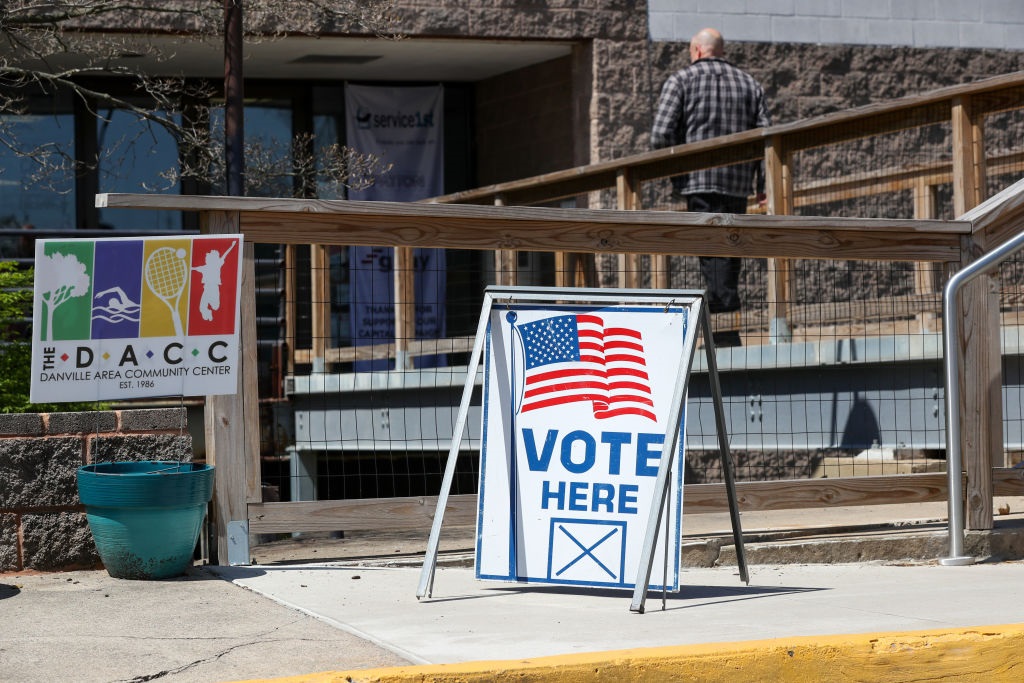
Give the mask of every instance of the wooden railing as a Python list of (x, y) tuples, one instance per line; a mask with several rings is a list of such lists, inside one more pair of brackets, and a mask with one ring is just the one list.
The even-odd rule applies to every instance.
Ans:
[[(493, 250), (498, 274), (515, 251), (620, 255), (624, 285), (634, 286), (639, 256), (718, 255), (774, 259), (766, 320), (792, 322), (798, 312), (789, 307), (789, 259), (818, 259), (924, 262), (955, 269), (1023, 228), (1024, 186), (1017, 184), (972, 213), (969, 221), (935, 220), (934, 187), (951, 182), (954, 216), (982, 203), (986, 179), (983, 124), (986, 115), (1024, 106), (1024, 74), (1014, 74), (884, 104), (460, 193), (420, 204), (183, 196), (99, 195), (100, 206), (199, 211), (207, 231), (245, 233), (246, 241), (296, 245), (360, 245), (397, 247), (399, 262), (415, 247)], [(208, 450), (218, 467), (217, 512), (222, 544), (227, 521), (248, 519), (250, 532), (429, 526), (430, 500), (326, 501), (317, 504), (263, 503), (260, 498), (258, 432), (253, 387), (254, 362), (246, 361), (241, 395), (213, 399), (208, 413)], [(960, 418), (967, 477), (968, 529), (992, 528), (992, 492), (1024, 495), (1024, 483), (1018, 471), (992, 468), (994, 454), (1002, 452), (1001, 406), (999, 402), (999, 332), (998, 304), (992, 282), (979, 282), (964, 292), (960, 336), (963, 341)], [(951, 162), (795, 185), (790, 166), (795, 151), (938, 123), (951, 125)], [(763, 159), (768, 167), (769, 215), (725, 215), (643, 210), (640, 183), (700, 168)], [(847, 480), (740, 484), (740, 503), (748, 509), (821, 506), (945, 499), (945, 475), (908, 475)], [(791, 215), (800, 202), (815, 203), (815, 197), (855, 196), (896, 187), (916, 190), (917, 219), (813, 218)], [(419, 351), (411, 340), (411, 286), (399, 283), (396, 305), (396, 339), (393, 344), (350, 351), (320, 345), (295, 359), (409, 356)], [(618, 209), (561, 209), (521, 206), (604, 191), (614, 192)], [(724, 503), (717, 485), (703, 485), (686, 494), (686, 508), (708, 510)], [(329, 310), (324, 303), (314, 310), (314, 329), (323, 332)], [(1008, 155), (987, 163), (1010, 169), (1020, 155)], [(398, 506), (420, 511), (396, 522), (391, 512)], [(245, 349), (251, 347), (254, 313), (249, 310)], [(243, 298), (243, 303), (253, 296), (251, 274)], [(423, 350), (439, 353), (433, 339)], [(456, 496), (453, 507), (472, 504)], [(920, 286), (934, 293), (936, 280)], [(413, 269), (396, 267), (399, 277)], [(323, 252), (313, 262), (323, 266)]]
[[(423, 524), (431, 503), (426, 498), (371, 501), (322, 501), (311, 514), (308, 503), (262, 503), (259, 482), (258, 414), (255, 388), (253, 280), (251, 268), (252, 243), (418, 246), (496, 250), (513, 244), (517, 249), (598, 253), (674, 253), (681, 243), (695, 245), (696, 252), (712, 254), (738, 243), (745, 254), (771, 258), (780, 257), (907, 260), (957, 264), (971, 258), (971, 235), (978, 224), (999, 232), (1008, 220), (1020, 223), (1024, 193), (1023, 183), (976, 215), (972, 221), (899, 220), (679, 213), (656, 211), (616, 211), (247, 198), (100, 195), (102, 206), (199, 211), (207, 230), (214, 232), (242, 232), (246, 237), (248, 266), (243, 281), (243, 384), (237, 396), (211, 397), (207, 407), (207, 457), (218, 466), (217, 511), (225, 558), (227, 521), (248, 520), (250, 532), (320, 529), (353, 529), (369, 524), (384, 528)], [(943, 475), (905, 475), (899, 478), (870, 477), (870, 481), (780, 482), (740, 486), (740, 504), (757, 505), (762, 490), (775, 487), (771, 508), (943, 499)], [(997, 491), (1024, 494), (1024, 483), (1016, 470), (991, 471), (991, 452), (972, 447), (964, 449), (967, 465), (969, 509), (977, 512), (976, 528), (990, 528), (993, 479)], [(969, 422), (992, 420), (988, 397), (964, 391), (965, 432), (971, 432)], [(725, 499), (714, 485), (703, 485), (686, 497), (689, 509), (711, 509)], [(979, 354), (969, 342), (967, 348), (977, 359), (963, 378), (981, 376), (992, 357)], [(964, 327), (992, 321), (975, 303), (969, 303)], [(999, 338), (989, 330), (972, 329), (963, 339)], [(387, 519), (397, 508), (422, 511), (401, 520)], [(986, 470), (988, 487), (976, 492), (969, 484)], [(453, 498), (451, 504), (459, 509), (474, 505), (468, 498)], [(454, 513), (452, 519), (470, 514), (464, 510)]]
[[(908, 191), (913, 192), (913, 218), (930, 219), (938, 216), (937, 189), (952, 184), (955, 216), (982, 201), (986, 177), (1024, 172), (1024, 152), (1017, 151), (985, 157), (983, 123), (985, 116), (1024, 108), (1024, 76), (1021, 72), (783, 125), (774, 126), (432, 198), (427, 202), (511, 207), (549, 204), (562, 200), (613, 193), (617, 210), (652, 208), (643, 206), (642, 184), (709, 167), (763, 160), (766, 166), (769, 215), (786, 215), (824, 203)], [(951, 132), (951, 160), (871, 170), (797, 182), (792, 166), (795, 153), (936, 124), (948, 124)], [(331, 314), (327, 283), (314, 281), (313, 332), (313, 347), (296, 350), (293, 331), (287, 343), (292, 352), (289, 366), (321, 359), (329, 363), (361, 359), (406, 358), (439, 352), (437, 342), (416, 342), (413, 323), (411, 249), (399, 248), (396, 253), (396, 341), (390, 344), (338, 348), (331, 345), (324, 331)], [(770, 259), (767, 310), (715, 316), (714, 327), (774, 330), (773, 341), (782, 336), (803, 316), (792, 306), (792, 258), (813, 258), (798, 250)], [(618, 287), (637, 287), (640, 281), (641, 257), (650, 254), (649, 281), (654, 288), (666, 288), (670, 254), (702, 255), (694, 237), (688, 235), (668, 253), (621, 251), (618, 261)], [(923, 329), (934, 329), (940, 277), (939, 268), (918, 268), (915, 291), (926, 304), (918, 318)], [(494, 254), (495, 284), (516, 285), (515, 251), (527, 249), (510, 238)], [(569, 250), (556, 251), (556, 286), (573, 286), (576, 282)], [(760, 256), (739, 240), (715, 245), (714, 255)], [(312, 273), (327, 274), (325, 252), (314, 246)], [(466, 351), (472, 340), (456, 337), (441, 347)], [(991, 247), (1001, 238), (995, 234), (979, 242)], [(752, 213), (765, 211), (751, 201)], [(826, 317), (821, 324), (835, 323)]]

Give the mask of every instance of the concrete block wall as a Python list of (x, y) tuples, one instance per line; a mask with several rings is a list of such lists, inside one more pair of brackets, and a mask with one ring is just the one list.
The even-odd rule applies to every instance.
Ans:
[(29, 570), (55, 571), (98, 566), (99, 559), (77, 491), (77, 468), (84, 464), (107, 461), (158, 460), (192, 461), (192, 440), (185, 426), (185, 408), (160, 408), (156, 409), (39, 414), (0, 414), (0, 572)]
[(728, 40), (762, 42), (965, 48), (1024, 50), (1024, 4), (1018, 0), (979, 0), (975, 2), (955, 2), (943, 0), (649, 0), (650, 31), (653, 41), (687, 41), (698, 29), (708, 26), (719, 28)]

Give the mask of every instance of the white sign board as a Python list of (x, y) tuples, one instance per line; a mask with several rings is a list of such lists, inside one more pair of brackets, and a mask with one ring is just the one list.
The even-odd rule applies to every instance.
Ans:
[(235, 394), (238, 384), (239, 308), (242, 241), (241, 235), (49, 240), (36, 240), (31, 398), (33, 402), (71, 402), (165, 396)]
[[(699, 298), (682, 304), (578, 305), (495, 305), (490, 311), (486, 338), (483, 425), (475, 576), (480, 579), (634, 589), (670, 415), (674, 389), (689, 369), (682, 364), (692, 356), (699, 319)], [(682, 514), (684, 423), (680, 422), (677, 454), (670, 477), (668, 511), (663, 517), (653, 566), (668, 569), (653, 573), (650, 588), (678, 589)]]

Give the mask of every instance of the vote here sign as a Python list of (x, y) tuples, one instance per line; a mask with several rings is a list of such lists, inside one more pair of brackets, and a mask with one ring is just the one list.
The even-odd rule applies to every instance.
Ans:
[[(486, 337), (482, 452), (479, 494), (476, 575), (480, 579), (633, 589), (641, 555), (676, 382), (680, 383), (684, 348), (693, 348), (696, 316), (689, 305), (658, 306), (496, 305), (491, 309)], [(683, 476), (683, 426), (680, 422), (679, 447), (669, 484), (669, 504), (656, 546), (651, 588), (678, 588)]]
[(237, 392), (242, 237), (238, 235), (48, 240), (36, 241), (31, 396), (32, 402), (60, 402), (167, 396), (230, 394)]

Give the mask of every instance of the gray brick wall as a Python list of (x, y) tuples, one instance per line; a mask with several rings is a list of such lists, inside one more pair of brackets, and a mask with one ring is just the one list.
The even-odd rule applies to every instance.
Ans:
[(728, 40), (773, 43), (805, 43), (927, 47), (980, 48), (1024, 50), (1024, 3), (1019, 0), (979, 0), (975, 2), (955, 2), (951, 0), (757, 0), (650, 0), (648, 4), (651, 38), (656, 41), (688, 41), (694, 32), (705, 26), (720, 27)]
[(185, 423), (184, 409), (166, 409), (40, 414), (0, 414), (0, 572), (28, 570), (49, 571), (96, 566), (99, 560), (77, 492), (77, 468), (92, 462), (135, 460), (192, 460), (192, 440)]

